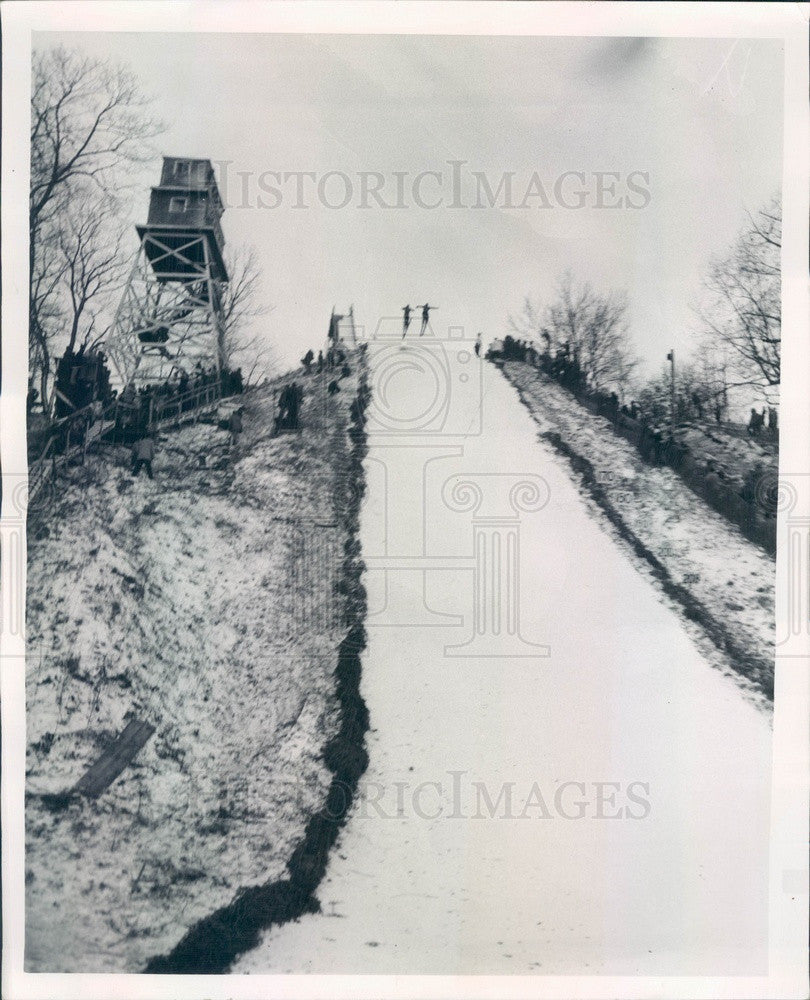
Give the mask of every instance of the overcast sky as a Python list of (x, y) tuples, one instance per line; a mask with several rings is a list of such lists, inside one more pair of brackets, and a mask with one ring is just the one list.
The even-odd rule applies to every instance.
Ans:
[[(546, 299), (565, 268), (603, 288), (627, 289), (635, 348), (655, 370), (671, 345), (687, 351), (697, 324), (692, 312), (709, 259), (728, 245), (746, 217), (779, 189), (782, 158), (782, 46), (776, 41), (463, 37), (61, 33), (34, 36), (38, 47), (61, 43), (130, 64), (169, 129), (157, 140), (153, 177), (143, 183), (157, 183), (160, 153), (229, 161), (223, 229), (230, 246), (253, 245), (262, 265), (265, 296), (276, 308), (262, 324), (284, 361), (296, 361), (308, 346), (321, 346), (332, 306), (354, 305), (357, 321), (372, 329), (380, 317), (399, 315), (403, 304), (436, 303), (436, 332), (455, 325), (488, 338), (504, 335), (508, 312), (518, 310), (525, 294)], [(464, 161), (459, 201), (468, 206), (477, 200), (473, 171), (485, 171), (494, 190), (503, 173), (512, 171), (512, 204), (520, 205), (536, 172), (545, 193), (525, 199), (528, 207), (498, 208), (455, 208), (450, 160)], [(263, 181), (279, 188), (281, 198), (259, 190), (260, 173), (342, 172), (352, 189), (349, 204), (340, 210), (319, 204), (317, 181), (303, 180), (305, 209), (296, 209), (296, 179)], [(402, 172), (404, 208), (381, 208), (369, 194), (363, 209), (360, 173), (382, 173), (381, 199), (397, 204), (397, 172)], [(621, 175), (602, 197), (603, 205), (627, 198), (643, 207), (599, 208), (596, 171)], [(337, 174), (321, 190), (336, 205), (350, 192)], [(567, 171), (583, 172), (585, 183), (569, 176), (555, 195), (555, 181)], [(132, 218), (145, 220), (149, 194), (145, 190)], [(414, 177), (425, 170), (442, 175), (424, 177), (420, 191), (413, 192)], [(444, 198), (439, 208), (419, 208), (415, 194), (427, 205)], [(568, 209), (561, 202), (576, 205), (580, 188), (587, 205)], [(236, 171), (249, 171), (246, 190)], [(632, 173), (639, 195), (626, 187)]]

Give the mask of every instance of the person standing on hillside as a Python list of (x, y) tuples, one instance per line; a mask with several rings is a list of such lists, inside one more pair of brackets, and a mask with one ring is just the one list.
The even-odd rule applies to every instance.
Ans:
[(149, 479), (153, 479), (152, 463), (155, 455), (155, 445), (153, 437), (148, 433), (138, 439), (133, 446), (132, 453), (132, 474), (134, 478), (137, 478), (142, 467), (145, 467)]
[(293, 382), (290, 387), (289, 410), (289, 425), (291, 429), (297, 430), (299, 426), (299, 412), (301, 404), (303, 400), (303, 390), (297, 382)]
[(239, 410), (234, 410), (231, 414), (228, 421), (229, 441), (229, 452), (234, 451), (238, 445), (239, 441), (239, 436), (243, 429), (243, 424), (241, 414)]
[(402, 308), (403, 314), (403, 328), (402, 339), (404, 339), (408, 331), (409, 326), (411, 321), (411, 309), (410, 305), (406, 305), (406, 306)]

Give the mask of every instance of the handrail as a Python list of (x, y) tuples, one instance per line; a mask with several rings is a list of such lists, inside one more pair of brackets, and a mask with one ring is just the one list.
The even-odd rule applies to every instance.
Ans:
[[(148, 425), (152, 429), (168, 419), (178, 419), (184, 413), (191, 413), (220, 400), (222, 396), (221, 385), (217, 382), (190, 390), (166, 400), (153, 400)], [(173, 411), (173, 413), (167, 416), (167, 411)], [(194, 405), (187, 406), (188, 402)]]
[[(54, 421), (47, 440), (39, 456), (29, 463), (28, 486), (29, 504), (39, 493), (49, 478), (79, 450), (86, 452), (88, 448), (102, 443), (103, 433), (88, 439), (88, 430), (100, 423), (111, 423), (118, 428), (123, 413), (129, 416), (141, 414), (141, 399), (137, 397), (130, 404), (117, 397), (99, 412), (96, 401)], [(203, 409), (210, 407), (224, 398), (221, 383), (218, 381), (194, 388), (164, 400), (160, 396), (150, 399), (146, 426), (151, 432), (172, 421), (179, 423), (182, 417), (187, 416), (192, 419)], [(70, 448), (70, 433), (73, 426), (91, 418), (80, 443)], [(62, 453), (55, 453), (56, 445), (66, 427), (66, 448)]]

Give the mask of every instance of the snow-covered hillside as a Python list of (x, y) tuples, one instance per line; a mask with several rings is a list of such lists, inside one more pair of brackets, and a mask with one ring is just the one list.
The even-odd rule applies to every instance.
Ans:
[[(537, 440), (538, 427), (500, 371), (486, 363), (479, 396), (463, 397), (481, 413), (463, 412), (466, 435), (442, 457), (390, 445), (369, 420), (368, 493), (360, 517), (369, 611), (361, 690), (370, 714), (368, 768), (317, 895), (321, 909), (265, 931), (258, 945), (231, 965), (234, 973), (594, 975), (760, 975), (767, 969), (771, 740), (766, 698), (745, 685), (679, 604), (664, 594), (647, 561), (637, 558), (583, 489), (581, 476), (548, 440)], [(549, 502), (520, 516), (519, 634), (526, 642), (547, 644), (547, 653), (516, 647), (506, 628), (494, 635), (488, 656), (471, 643), (477, 605), (472, 570), (428, 569), (423, 590), (407, 565), (393, 572), (373, 565), (383, 546), (380, 524), (388, 510), (393, 524), (419, 505), (426, 514), (426, 553), (471, 553), (474, 515), (448, 508), (444, 486), (459, 481), (481, 487), (480, 525), (495, 520), (497, 484), (544, 480)], [(405, 376), (388, 384), (388, 412), (404, 412), (412, 383)], [(403, 609), (444, 615), (430, 627), (415, 627)], [(649, 497), (649, 517), (666, 522), (665, 493)], [(633, 810), (626, 793), (643, 789), (649, 808)], [(387, 482), (397, 483), (396, 505), (387, 503)], [(373, 472), (386, 462), (390, 478)]]
[[(127, 453), (94, 457), (60, 484), (61, 496), (41, 525), (29, 533), (27, 629), (27, 968), (32, 971), (140, 971), (151, 957), (168, 952), (192, 924), (232, 899), (239, 888), (279, 878), (312, 813), (321, 807), (331, 776), (320, 755), (339, 722), (333, 682), (337, 648), (345, 633), (337, 584), (346, 538), (342, 511), (349, 411), (358, 384), (354, 370), (334, 397), (326, 393), (326, 376), (298, 377), (305, 388), (301, 433), (271, 437), (276, 386), (245, 395), (244, 432), (236, 453), (228, 455), (227, 432), (205, 424), (162, 434), (152, 480), (131, 480)], [(64, 795), (132, 717), (150, 722), (157, 730), (133, 762), (98, 800)]]
[(740, 530), (700, 499), (671, 468), (649, 466), (630, 443), (613, 433), (609, 421), (586, 410), (566, 390), (529, 365), (508, 360), (503, 366), (503, 372), (517, 389), (544, 436), (589, 482), (582, 489), (589, 498), (598, 497), (599, 516), (610, 510), (612, 526), (636, 552), (641, 570), (652, 574), (667, 593), (712, 640), (744, 683), (749, 682), (772, 699), (773, 693), (775, 562), (758, 546), (744, 537)]

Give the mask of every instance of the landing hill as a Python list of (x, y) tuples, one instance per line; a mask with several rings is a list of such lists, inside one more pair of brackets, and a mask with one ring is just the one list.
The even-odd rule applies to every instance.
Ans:
[[(766, 550), (744, 535), (739, 527), (708, 504), (673, 469), (644, 461), (636, 447), (615, 432), (609, 420), (590, 411), (554, 380), (522, 361), (508, 360), (499, 365), (538, 424), (538, 435), (555, 449), (569, 465), (596, 516), (629, 549), (640, 571), (649, 576), (679, 612), (684, 614), (696, 638), (708, 643), (753, 695), (773, 699), (775, 564)], [(752, 456), (751, 463), (768, 458), (761, 446), (736, 439), (720, 451), (717, 432), (710, 439), (716, 458), (731, 464), (740, 451)], [(703, 447), (696, 431), (691, 443)]]

